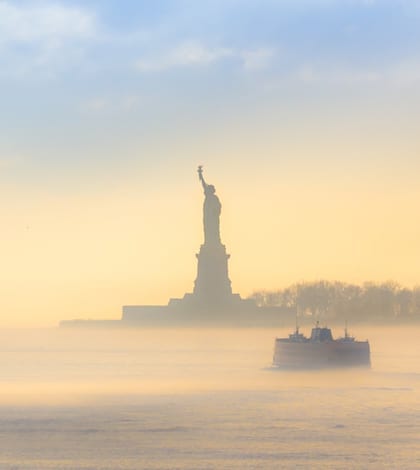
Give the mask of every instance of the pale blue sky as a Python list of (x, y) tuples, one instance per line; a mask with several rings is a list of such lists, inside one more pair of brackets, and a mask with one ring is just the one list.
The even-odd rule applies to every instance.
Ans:
[[(420, 7), (416, 1), (392, 0), (372, 1), (355, 0), (251, 1), (247, 0), (181, 1), (15, 1), (2, 0), (0, 4), (0, 59), (1, 111), (0, 151), (4, 167), (12, 168), (15, 160), (20, 178), (30, 168), (30, 179), (38, 172), (50, 175), (51, 170), (60, 179), (64, 168), (67, 175), (105, 165), (113, 172), (114, 165), (132, 162), (152, 164), (147, 155), (162, 161), (169, 159), (161, 147), (162, 139), (186, 143), (192, 135), (199, 137), (211, 133), (212, 140), (231, 129), (232, 135), (244, 120), (245, 134), (255, 123), (255, 138), (263, 143), (266, 136), (259, 131), (263, 121), (273, 137), (277, 126), (315, 125), (324, 118), (336, 121), (341, 114), (378, 115), (415, 113), (418, 107), (420, 76)], [(405, 101), (404, 110), (398, 107)]]

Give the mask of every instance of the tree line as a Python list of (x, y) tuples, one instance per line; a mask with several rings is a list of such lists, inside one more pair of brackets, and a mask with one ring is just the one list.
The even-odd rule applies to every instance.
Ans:
[(361, 285), (352, 284), (336, 281), (321, 280), (314, 282), (299, 282), (283, 289), (273, 290), (263, 290), (255, 291), (251, 296), (259, 306), (274, 307), (280, 307), (291, 312), (295, 312), (298, 317), (325, 320), (379, 321), (412, 320), (420, 320), (420, 285), (411, 289), (404, 287), (393, 281), (389, 281), (382, 283), (366, 282)]

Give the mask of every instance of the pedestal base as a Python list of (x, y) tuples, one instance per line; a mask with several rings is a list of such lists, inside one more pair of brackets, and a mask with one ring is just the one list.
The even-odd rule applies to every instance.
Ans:
[(200, 246), (200, 251), (196, 256), (198, 261), (197, 272), (197, 276), (194, 284), (193, 297), (192, 301), (199, 305), (214, 306), (229, 304), (233, 302), (232, 293), (231, 282), (228, 276), (228, 260), (230, 256), (226, 252), (225, 246), (221, 244), (210, 245), (206, 244)]

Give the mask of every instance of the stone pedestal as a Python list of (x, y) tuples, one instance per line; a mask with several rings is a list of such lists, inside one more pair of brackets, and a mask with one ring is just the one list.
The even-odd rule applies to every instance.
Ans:
[(194, 285), (193, 295), (196, 302), (203, 305), (209, 306), (226, 304), (230, 302), (232, 295), (231, 281), (228, 276), (228, 260), (230, 256), (226, 252), (225, 246), (220, 243), (212, 245), (208, 244), (201, 245), (200, 251), (196, 256), (198, 261), (197, 276)]

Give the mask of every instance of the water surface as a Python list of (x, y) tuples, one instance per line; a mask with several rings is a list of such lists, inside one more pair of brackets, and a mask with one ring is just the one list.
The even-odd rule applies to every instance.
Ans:
[(420, 351), (418, 345), (419, 328), (374, 328), (358, 327), (355, 332), (361, 339), (370, 338), (372, 353), (372, 370), (288, 372), (270, 370), (274, 336), (288, 333), (280, 330), (247, 329), (233, 330), (64, 330), (54, 329), (0, 331), (0, 365), (2, 372), (0, 392), (0, 469), (66, 469), (100, 470), (123, 469), (202, 469), (225, 468), (239, 469), (318, 468), (345, 469), (376, 468), (420, 468)]

